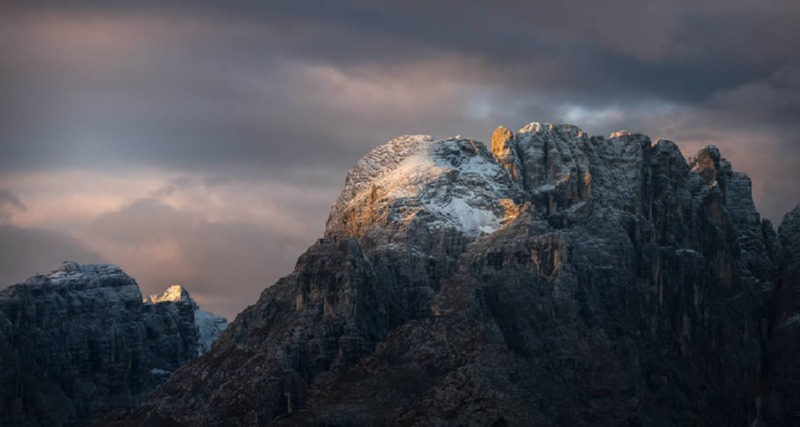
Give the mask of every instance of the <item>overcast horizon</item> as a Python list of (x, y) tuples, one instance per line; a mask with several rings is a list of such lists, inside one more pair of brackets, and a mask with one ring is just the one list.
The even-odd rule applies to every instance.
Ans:
[(795, 0), (678, 2), (630, 1), (589, 2), (572, 0), (554, 4), (538, 1), (372, 2), (344, 1), (192, 2), (191, 8), (154, 1), (32, 1), (0, 6), (0, 288), (56, 268), (63, 260), (116, 263), (137, 280), (144, 295), (161, 292), (174, 283), (184, 285), (203, 308), (230, 318), (255, 301), (262, 290), (292, 270), (298, 256), (322, 234), (328, 212), (351, 166), (371, 149), (401, 134), (462, 135), (486, 142), (498, 124), (515, 130), (532, 121), (573, 124), (596, 136), (624, 129), (676, 142), (686, 157), (707, 145), (717, 145), (736, 170), (750, 175), (757, 209), (777, 227), (784, 213), (800, 202), (800, 3)]

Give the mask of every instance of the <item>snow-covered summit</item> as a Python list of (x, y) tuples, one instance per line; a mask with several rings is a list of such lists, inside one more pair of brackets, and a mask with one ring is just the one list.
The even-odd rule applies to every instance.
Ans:
[[(71, 261), (64, 261), (59, 267), (48, 274), (44, 276), (49, 284), (68, 286), (75, 283), (88, 281), (92, 283), (98, 283), (98, 279), (107, 277), (118, 276), (116, 277), (126, 276), (124, 272), (118, 265), (112, 264), (81, 264)], [(43, 276), (34, 276), (37, 280)]]
[(493, 232), (502, 226), (507, 211), (521, 195), (521, 189), (511, 178), (506, 170), (496, 162), (483, 143), (461, 137), (437, 139), (427, 135), (409, 135), (396, 138), (375, 149), (362, 158), (347, 175), (345, 187), (332, 209), (328, 223), (329, 229), (340, 227), (355, 227), (375, 221), (407, 222), (421, 221), (431, 229), (449, 228), (474, 236)]
[(65, 261), (59, 267), (47, 274), (38, 274), (29, 278), (23, 283), (19, 283), (0, 290), (0, 295), (12, 295), (20, 289), (36, 289), (44, 295), (48, 295), (52, 292), (59, 292), (63, 294), (77, 295), (103, 304), (111, 308), (130, 301), (141, 300), (141, 293), (135, 280), (129, 276), (118, 266), (114, 264), (81, 264), (71, 261)]

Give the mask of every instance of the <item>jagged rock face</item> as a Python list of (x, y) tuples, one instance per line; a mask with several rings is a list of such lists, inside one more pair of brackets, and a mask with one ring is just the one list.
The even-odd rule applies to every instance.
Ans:
[(574, 126), (531, 123), (515, 134), (501, 127), (494, 133), (490, 151), (480, 142), (459, 138), (440, 140), (426, 136), (400, 137), (372, 151), (354, 166), (328, 220), (325, 235), (300, 258), (294, 272), (263, 292), (258, 302), (242, 313), (205, 357), (180, 369), (138, 410), (107, 417), (104, 424), (130, 425), (150, 421), (198, 425), (577, 425), (741, 425), (754, 421), (764, 379), (762, 369), (781, 246), (770, 225), (761, 222), (752, 202), (749, 178), (734, 172), (714, 147), (705, 148), (688, 164), (674, 143), (627, 132), (592, 138)]
[(517, 151), (517, 146), (514, 140), (514, 133), (501, 125), (493, 133), (491, 139), (491, 147), (492, 153), (498, 163), (508, 171), (514, 181), (519, 183), (523, 180), (522, 171), (522, 167), (520, 163), (520, 157)]
[(781, 280), (800, 291), (800, 204), (785, 216), (779, 230), (779, 236), (782, 244), (783, 254), (782, 273)]
[[(81, 425), (113, 409), (133, 406), (143, 396), (164, 380), (170, 372), (197, 356), (200, 331), (195, 321), (197, 306), (184, 289), (176, 286), (153, 302), (143, 302), (141, 293), (135, 281), (115, 265), (84, 265), (68, 262), (50, 274), (35, 276), (22, 283), (0, 290), (0, 425), (41, 426)], [(223, 328), (224, 319), (216, 318)]]
[[(179, 285), (172, 285), (162, 295), (152, 294), (145, 301), (145, 311), (149, 312), (152, 306), (163, 311), (172, 311), (172, 315), (166, 317), (177, 317), (184, 319), (186, 336), (195, 338), (196, 355), (199, 356), (208, 351), (213, 343), (227, 326), (227, 320), (206, 311), (200, 310), (186, 289)], [(192, 335), (192, 330), (196, 330), (196, 334)]]
[(800, 204), (785, 216), (779, 230), (782, 252), (781, 273), (775, 299), (775, 314), (771, 332), (771, 339), (767, 347), (768, 354), (765, 365), (765, 380), (762, 388), (763, 394), (761, 413), (761, 419), (766, 426), (781, 425), (800, 425), (800, 370)]

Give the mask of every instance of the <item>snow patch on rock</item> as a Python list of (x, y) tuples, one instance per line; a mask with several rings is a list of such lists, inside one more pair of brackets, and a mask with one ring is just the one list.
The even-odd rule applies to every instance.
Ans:
[(219, 336), (224, 331), (227, 326), (227, 320), (212, 313), (198, 309), (194, 312), (195, 324), (197, 328), (198, 335), (197, 348), (197, 356), (201, 355), (208, 351)]
[(87, 280), (97, 282), (98, 278), (114, 276), (122, 276), (126, 274), (116, 264), (86, 264), (82, 265), (71, 261), (64, 261), (60, 267), (49, 274), (45, 276), (50, 284), (61, 286), (67, 286)]
[(501, 227), (504, 217), (503, 199), (513, 200), (519, 193), (519, 187), (509, 176), (507, 171), (495, 161), (482, 143), (458, 137), (439, 140), (427, 135), (410, 135), (397, 138), (375, 149), (359, 161), (347, 176), (345, 187), (331, 211), (329, 226), (336, 223), (350, 211), (356, 211), (361, 206), (369, 205), (386, 210), (386, 215), (397, 221), (423, 220), (430, 229), (450, 228), (471, 236), (476, 236), (493, 232)]

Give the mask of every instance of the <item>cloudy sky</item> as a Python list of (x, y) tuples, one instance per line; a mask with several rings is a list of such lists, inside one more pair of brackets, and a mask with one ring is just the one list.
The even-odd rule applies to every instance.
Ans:
[(397, 135), (418, 132), (444, 137), (459, 134), (485, 141), (499, 123), (516, 129), (531, 121), (572, 123), (595, 135), (626, 129), (676, 141), (688, 157), (701, 146), (716, 144), (735, 167), (753, 177), (756, 203), (763, 215), (777, 223), (800, 199), (800, 4), (797, 0), (619, 1), (435, 1), (201, 1), (186, 2), (142, 1), (25, 1), (0, 3), (0, 284), (6, 285), (57, 267), (61, 260), (115, 262), (136, 278), (145, 293), (160, 292), (172, 283), (184, 284), (203, 307), (231, 318), (292, 267), (298, 255), (323, 232), (324, 221), (350, 167), (363, 153)]

